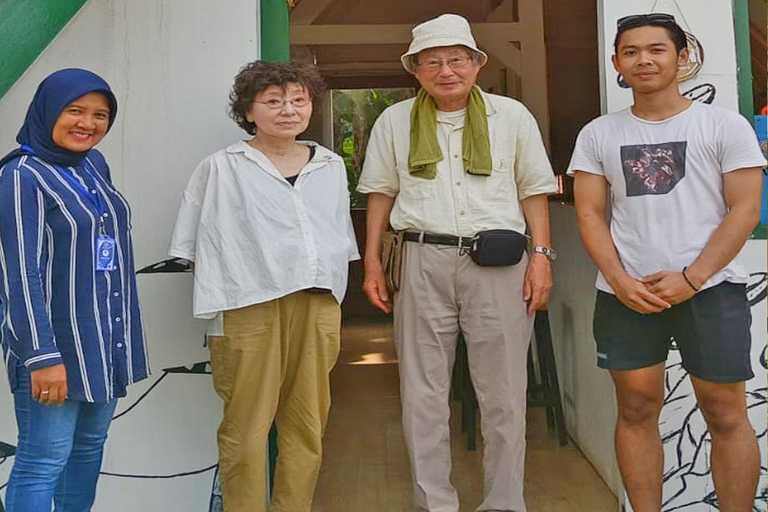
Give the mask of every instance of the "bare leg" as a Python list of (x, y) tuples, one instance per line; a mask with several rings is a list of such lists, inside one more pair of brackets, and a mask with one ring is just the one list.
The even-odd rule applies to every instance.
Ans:
[(760, 455), (755, 433), (747, 415), (745, 388), (745, 383), (714, 383), (691, 377), (699, 404), (707, 424), (712, 440), (711, 466), (720, 509), (721, 512), (751, 512), (753, 508), (760, 469)]
[(664, 396), (663, 380), (665, 369), (663, 362), (651, 367), (636, 370), (610, 371), (616, 387), (618, 414), (615, 443), (618, 461), (625, 488), (633, 508), (637, 512), (660, 512), (662, 497), (663, 452), (658, 423)]

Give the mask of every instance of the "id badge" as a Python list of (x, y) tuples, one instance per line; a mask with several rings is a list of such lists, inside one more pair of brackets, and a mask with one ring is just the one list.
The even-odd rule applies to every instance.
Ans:
[(115, 263), (116, 243), (112, 237), (106, 235), (102, 235), (97, 238), (96, 249), (96, 271), (111, 271), (116, 269)]

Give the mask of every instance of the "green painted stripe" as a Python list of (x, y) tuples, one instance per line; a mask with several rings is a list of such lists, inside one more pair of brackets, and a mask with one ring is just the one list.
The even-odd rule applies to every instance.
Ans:
[[(261, 60), (271, 62), (284, 62), (290, 60), (290, 36), (289, 13), (288, 5), (286, 0), (260, 0), (261, 32)], [(273, 425), (268, 438), (268, 463), (270, 476), (269, 481), (270, 494), (274, 484), (275, 469), (278, 453), (276, 425)]]
[(260, 4), (261, 22), (261, 60), (272, 62), (283, 62), (290, 60), (290, 45), (289, 12), (288, 5), (286, 0), (261, 0)]
[(751, 121), (754, 114), (754, 99), (753, 97), (750, 34), (749, 11), (749, 0), (733, 0), (734, 9), (735, 31), (735, 37), (737, 56), (737, 63), (738, 69), (737, 73), (739, 102), (739, 109), (741, 113)]
[[(740, 113), (752, 123), (755, 115), (754, 107), (752, 65), (749, 10), (749, 0), (733, 0), (734, 11), (735, 35), (737, 66), (738, 100)], [(758, 226), (753, 232), (752, 239), (766, 239), (766, 226)]]
[(3, 42), (0, 46), (0, 98), (4, 95), (49, 44), (60, 31), (88, 0), (0, 0), (0, 32)]

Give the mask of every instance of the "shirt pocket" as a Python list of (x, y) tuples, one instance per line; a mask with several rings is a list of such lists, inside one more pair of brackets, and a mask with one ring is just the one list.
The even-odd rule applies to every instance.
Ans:
[(422, 201), (430, 199), (434, 197), (437, 178), (431, 179), (427, 179), (413, 176), (406, 165), (399, 165), (397, 169), (400, 183), (399, 194), (404, 200), (415, 201)]
[(512, 171), (512, 159), (506, 156), (493, 156), (493, 169), (490, 176), (478, 176), (474, 177), (476, 182), (482, 179), (476, 188), (481, 194), (479, 201), (495, 203), (507, 203), (516, 199), (513, 186), (514, 174)]

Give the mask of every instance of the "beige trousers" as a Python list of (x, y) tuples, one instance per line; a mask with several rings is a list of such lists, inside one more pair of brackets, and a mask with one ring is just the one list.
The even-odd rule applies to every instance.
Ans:
[(224, 402), (224, 417), (218, 432), (219, 462), (225, 512), (263, 512), (267, 511), (266, 496), (267, 437), (274, 418), (278, 429), (278, 457), (270, 511), (275, 512), (310, 512), (322, 456), (321, 441), (330, 407), (329, 373), (338, 358), (340, 337), (340, 308), (331, 294), (317, 294), (301, 291), (272, 301), (224, 312), (224, 337), (209, 337), (214, 388)]
[(394, 299), (396, 344), (399, 360), (404, 435), (410, 458), (414, 489), (415, 508), (417, 512), (459, 512), (459, 502), (456, 490), (450, 482), (451, 464), (449, 421), (449, 398), (456, 343), (460, 330), (466, 339), (470, 370), (481, 413), (481, 426), (484, 443), (484, 501), (477, 510), (487, 512), (525, 512), (523, 490), (527, 372), (527, 353), (535, 317), (527, 314), (523, 296), (523, 283), (527, 257), (513, 267), (482, 267), (475, 264), (468, 255), (459, 255), (458, 248), (407, 242), (405, 246), (404, 271), (400, 289)]

